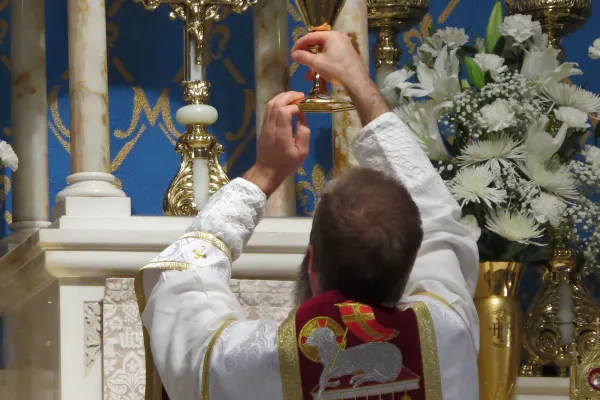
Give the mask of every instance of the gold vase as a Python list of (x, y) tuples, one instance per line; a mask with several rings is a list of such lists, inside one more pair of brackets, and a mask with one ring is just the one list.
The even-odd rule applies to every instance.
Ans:
[(475, 298), (475, 303), (480, 320), (480, 350), (478, 359), (480, 390), (480, 399), (485, 400), (512, 400), (519, 368), (523, 336), (523, 312), (516, 296), (524, 267), (522, 264), (514, 262), (481, 262), (480, 267), (480, 273)]

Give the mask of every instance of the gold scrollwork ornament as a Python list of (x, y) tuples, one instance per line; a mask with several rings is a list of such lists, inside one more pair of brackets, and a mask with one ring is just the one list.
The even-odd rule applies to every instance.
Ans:
[(219, 21), (223, 15), (222, 10), (225, 7), (237, 13), (242, 13), (250, 7), (256, 4), (257, 0), (134, 0), (142, 3), (147, 10), (155, 10), (160, 4), (169, 4), (172, 10), (169, 16), (171, 20), (180, 19), (186, 21), (186, 30), (188, 35), (195, 40), (196, 64), (203, 64), (203, 51), (205, 28), (205, 22), (210, 20)]

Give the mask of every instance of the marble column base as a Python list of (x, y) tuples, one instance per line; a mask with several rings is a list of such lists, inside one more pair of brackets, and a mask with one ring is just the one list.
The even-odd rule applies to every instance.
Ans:
[(55, 221), (62, 216), (75, 217), (96, 217), (100, 218), (111, 217), (122, 217), (131, 215), (131, 202), (122, 190), (113, 185), (115, 179), (113, 175), (99, 172), (83, 172), (70, 175), (67, 179), (68, 186), (56, 195), (56, 204), (52, 210), (52, 220)]

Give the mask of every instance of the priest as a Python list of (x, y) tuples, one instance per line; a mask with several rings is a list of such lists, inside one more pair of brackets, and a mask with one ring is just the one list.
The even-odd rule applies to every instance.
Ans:
[[(478, 256), (475, 238), (460, 222), (462, 213), (407, 126), (388, 108), (347, 36), (334, 32), (314, 32), (298, 40), (292, 50), (292, 59), (311, 68), (329, 81), (343, 84), (352, 98), (364, 126), (351, 146), (360, 167), (348, 171), (327, 186), (317, 207), (299, 283), (300, 304), (282, 325), (270, 320), (249, 320), (229, 287), (232, 263), (238, 258), (264, 213), (268, 197), (282, 182), (300, 168), (308, 153), (310, 131), (296, 103), (304, 97), (302, 93), (290, 92), (280, 94), (267, 104), (255, 165), (244, 175), (218, 191), (194, 220), (189, 230), (142, 270), (136, 280), (140, 310), (157, 369), (170, 400), (213, 399), (423, 399), (478, 400), (477, 355), (480, 328), (472, 299), (478, 275)], [(324, 49), (317, 55), (310, 51), (315, 45)]]

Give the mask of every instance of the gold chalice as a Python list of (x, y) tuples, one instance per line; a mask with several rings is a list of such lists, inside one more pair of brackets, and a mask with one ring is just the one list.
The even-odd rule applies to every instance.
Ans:
[[(346, 0), (295, 0), (306, 26), (312, 32), (317, 31), (330, 30), (336, 21)], [(334, 99), (328, 90), (325, 80), (320, 77), (320, 75), (315, 72), (313, 87), (311, 91), (305, 99), (298, 103), (301, 110), (305, 112), (322, 113), (328, 113), (353, 110), (354, 106), (352, 102), (344, 100), (338, 100)], [(317, 54), (321, 49), (316, 46), (310, 50)]]

